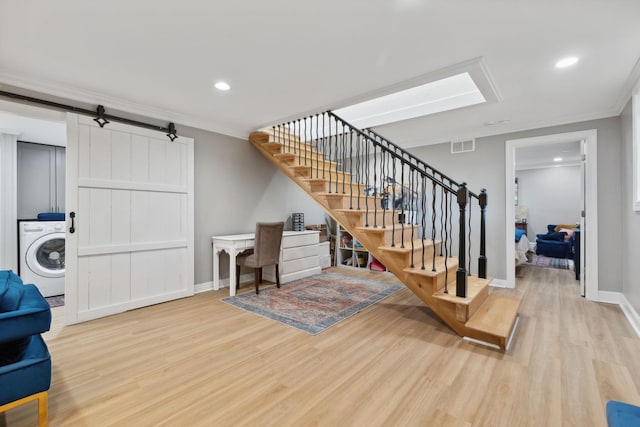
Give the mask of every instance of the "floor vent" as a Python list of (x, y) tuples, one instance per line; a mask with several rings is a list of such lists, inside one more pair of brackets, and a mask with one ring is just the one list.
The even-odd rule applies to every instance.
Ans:
[(475, 139), (475, 138), (455, 141), (451, 141), (451, 153), (454, 154), (475, 151)]

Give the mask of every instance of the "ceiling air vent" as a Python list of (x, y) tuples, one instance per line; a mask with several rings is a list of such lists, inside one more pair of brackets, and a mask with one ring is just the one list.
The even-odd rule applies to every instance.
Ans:
[(475, 139), (475, 138), (455, 141), (451, 141), (451, 153), (454, 154), (475, 151)]

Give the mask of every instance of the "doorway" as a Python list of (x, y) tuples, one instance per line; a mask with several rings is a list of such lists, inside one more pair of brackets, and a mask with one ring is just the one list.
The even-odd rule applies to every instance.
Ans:
[(513, 140), (506, 141), (506, 218), (507, 277), (507, 285), (515, 288), (515, 259), (513, 255), (515, 251), (515, 243), (513, 237), (513, 229), (516, 218), (516, 210), (514, 204), (508, 201), (513, 200), (516, 189), (515, 181), (516, 175), (516, 150), (534, 146), (540, 148), (550, 147), (556, 144), (563, 144), (580, 141), (583, 155), (580, 159), (582, 183), (582, 202), (584, 215), (580, 218), (581, 226), (581, 250), (580, 263), (585, 267), (580, 270), (581, 288), (581, 294), (588, 299), (597, 300), (598, 281), (597, 256), (597, 156), (597, 130), (582, 131)]

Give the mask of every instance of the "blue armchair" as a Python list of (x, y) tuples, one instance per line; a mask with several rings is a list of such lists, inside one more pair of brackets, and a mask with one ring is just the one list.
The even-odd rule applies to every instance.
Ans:
[(21, 279), (10, 270), (0, 271), (0, 413), (34, 400), (38, 400), (38, 426), (48, 425), (47, 403), (51, 377), (51, 360), (47, 347), (40, 334), (50, 329), (51, 313), (49, 304), (34, 285), (23, 284)]
[(565, 241), (566, 233), (559, 232), (555, 232), (556, 224), (551, 224), (547, 226), (548, 230), (547, 234), (537, 234), (536, 245), (536, 254), (557, 258), (573, 258), (573, 248), (574, 244), (572, 236)]

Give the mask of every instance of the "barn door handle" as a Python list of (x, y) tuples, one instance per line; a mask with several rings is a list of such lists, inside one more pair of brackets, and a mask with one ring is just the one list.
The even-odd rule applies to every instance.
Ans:
[(69, 216), (70, 216), (72, 223), (71, 221), (71, 226), (69, 230), (69, 231), (72, 235), (75, 231), (75, 225), (74, 220), (76, 215), (75, 212), (70, 212)]

